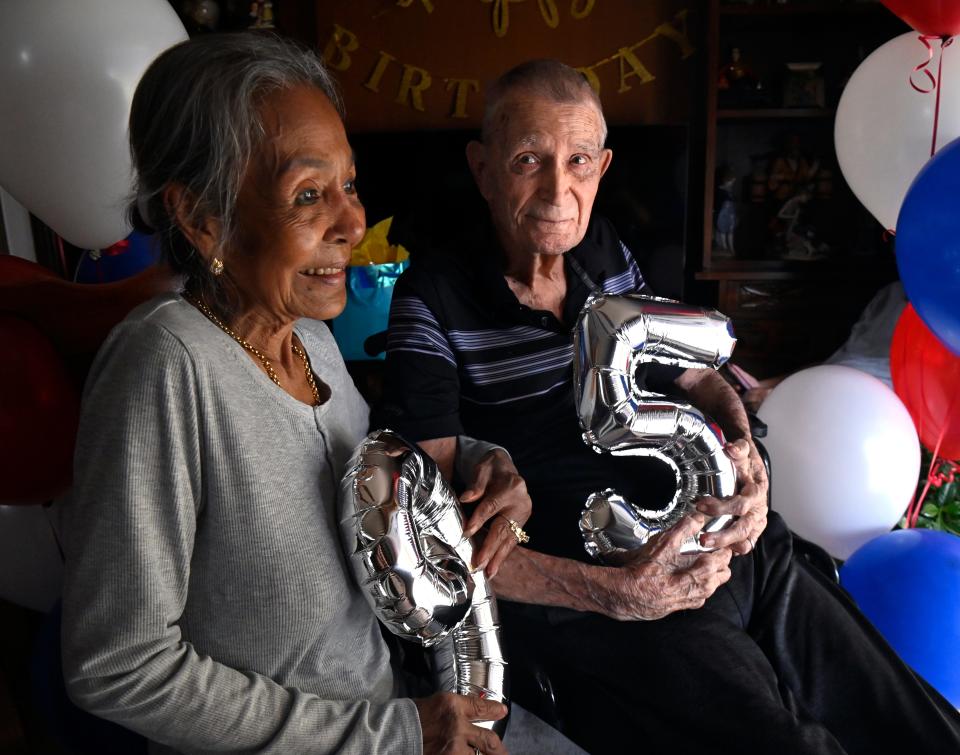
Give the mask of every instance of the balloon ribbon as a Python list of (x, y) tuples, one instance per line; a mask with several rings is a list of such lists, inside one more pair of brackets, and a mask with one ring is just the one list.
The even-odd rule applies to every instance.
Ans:
[[(926, 496), (931, 486), (940, 488), (943, 484), (953, 482), (960, 467), (955, 461), (941, 458), (939, 454), (946, 431), (948, 423), (944, 423), (936, 443), (928, 470), (926, 483), (921, 493), (917, 498), (915, 502), (911, 502), (906, 514), (906, 527), (914, 528), (919, 517)], [(953, 416), (953, 408), (957, 401), (957, 394), (953, 394), (946, 414), (947, 418)], [(942, 471), (946, 466), (946, 472)]]
[[(927, 52), (927, 60), (917, 65), (911, 74), (909, 80), (912, 87), (918, 92), (925, 94), (936, 91), (933, 130), (930, 154), (931, 158), (936, 152), (937, 138), (939, 121), (940, 99), (942, 87), (942, 64), (944, 48), (952, 44), (954, 37), (922, 34), (917, 37), (925, 45)], [(933, 58), (933, 48), (929, 40), (939, 39), (941, 43), (940, 54), (938, 60), (938, 68), (936, 78), (927, 68)], [(923, 88), (915, 83), (913, 79), (913, 73), (921, 72), (926, 75), (930, 83), (929, 88)]]
[(943, 484), (953, 483), (960, 468), (957, 463), (934, 455), (931, 461), (925, 485), (917, 501), (908, 509), (907, 518), (907, 526), (911, 528), (915, 527), (925, 499), (930, 487), (940, 488)]

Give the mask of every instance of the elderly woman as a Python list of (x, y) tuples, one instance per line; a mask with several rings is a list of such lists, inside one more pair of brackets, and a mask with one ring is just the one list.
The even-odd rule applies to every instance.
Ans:
[[(136, 173), (135, 222), (159, 232), (168, 262), (184, 277), (184, 290), (146, 302), (115, 329), (103, 347), (88, 378), (76, 454), (75, 486), (65, 507), (67, 561), (63, 625), (64, 670), (69, 693), (81, 706), (147, 736), (159, 751), (325, 753), (504, 751), (497, 735), (470, 722), (504, 717), (501, 704), (447, 693), (408, 699), (372, 612), (353, 581), (337, 534), (335, 498), (348, 456), (367, 431), (368, 409), (353, 385), (325, 323), (345, 307), (345, 267), (366, 226), (334, 85), (315, 56), (269, 36), (215, 35), (183, 43), (162, 54), (145, 73), (133, 100), (129, 134)], [(527, 521), (530, 501), (506, 454), (486, 448), (468, 498), (481, 502), (466, 528), (472, 532), (499, 511), (476, 561), (492, 573), (515, 544), (506, 519)]]

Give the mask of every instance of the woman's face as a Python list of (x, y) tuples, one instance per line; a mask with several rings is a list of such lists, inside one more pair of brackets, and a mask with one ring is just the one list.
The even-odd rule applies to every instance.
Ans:
[(314, 87), (303, 86), (274, 93), (260, 106), (265, 132), (259, 151), (254, 154), (241, 184), (236, 211), (236, 231), (224, 255), (225, 271), (236, 285), (241, 297), (241, 309), (282, 324), (301, 318), (329, 319), (339, 314), (345, 306), (345, 271), (353, 249), (365, 232), (365, 213), (356, 193), (354, 159), (340, 117), (326, 96)]

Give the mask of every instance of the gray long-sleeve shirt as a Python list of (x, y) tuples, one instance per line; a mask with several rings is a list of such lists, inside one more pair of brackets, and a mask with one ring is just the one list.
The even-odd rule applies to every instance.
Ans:
[(319, 407), (306, 406), (275, 386), (238, 344), (177, 295), (166, 295), (141, 306), (110, 334), (89, 375), (75, 459), (75, 485), (64, 505), (65, 576), (63, 626), (64, 671), (69, 693), (81, 706), (143, 734), (153, 741), (184, 752), (369, 753), (420, 753), (422, 746), (418, 714), (411, 699), (399, 699), (388, 653), (374, 616), (353, 580), (337, 535), (336, 500), (339, 478), (352, 450), (367, 431), (368, 410), (347, 373), (328, 329), (320, 322), (300, 321), (295, 327), (317, 375), (332, 388), (332, 398)]

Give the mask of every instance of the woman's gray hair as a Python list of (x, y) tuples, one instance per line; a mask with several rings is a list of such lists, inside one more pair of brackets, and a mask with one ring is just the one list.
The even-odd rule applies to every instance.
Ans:
[(601, 121), (601, 148), (606, 142), (607, 128), (600, 99), (583, 73), (555, 59), (537, 59), (522, 63), (504, 73), (488, 88), (481, 130), (481, 140), (488, 144), (502, 126), (505, 115), (502, 111), (502, 103), (513, 93), (521, 91), (559, 103), (592, 104), (596, 109)]
[(200, 36), (176, 45), (155, 59), (140, 80), (133, 98), (129, 123), (130, 146), (135, 175), (135, 190), (128, 211), (135, 227), (142, 231), (159, 233), (164, 260), (184, 276), (187, 292), (205, 297), (223, 312), (230, 309), (222, 287), (180, 229), (173, 209), (165, 206), (163, 191), (173, 183), (189, 191), (190, 205), (184, 208), (190, 220), (214, 219), (220, 224), (219, 249), (228, 244), (235, 229), (235, 210), (242, 177), (266, 132), (259, 110), (265, 96), (277, 90), (303, 85), (314, 86), (325, 94), (343, 117), (342, 103), (334, 81), (316, 54), (290, 41), (256, 31)]

